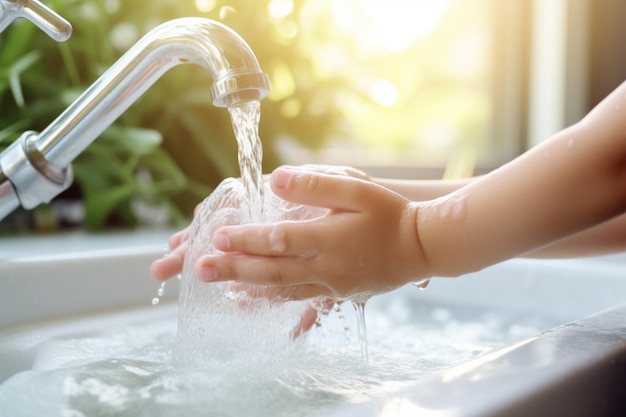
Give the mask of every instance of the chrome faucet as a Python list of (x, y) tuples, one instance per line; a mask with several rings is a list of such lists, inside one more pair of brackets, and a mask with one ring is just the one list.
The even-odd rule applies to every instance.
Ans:
[(29, 131), (24, 134), (0, 155), (0, 221), (19, 206), (30, 209), (49, 201), (69, 186), (73, 179), (70, 163), (152, 85), (168, 70), (180, 64), (195, 63), (205, 68), (214, 79), (210, 91), (214, 105), (220, 107), (231, 107), (243, 102), (262, 99), (269, 94), (269, 83), (266, 75), (262, 73), (256, 58), (249, 47), (242, 38), (229, 28), (217, 22), (203, 18), (182, 18), (167, 22), (155, 28), (143, 37), (54, 121), (40, 133)]
[(72, 31), (72, 27), (69, 22), (37, 0), (0, 0), (0, 32), (3, 32), (16, 18), (24, 18), (32, 22), (53, 39), (60, 42), (67, 40), (71, 35)]

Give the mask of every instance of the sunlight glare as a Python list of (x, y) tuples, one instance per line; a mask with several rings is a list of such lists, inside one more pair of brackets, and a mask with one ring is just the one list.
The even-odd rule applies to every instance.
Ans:
[(394, 105), (397, 103), (399, 95), (397, 90), (393, 83), (389, 81), (385, 80), (378, 80), (373, 83), (371, 90), (371, 95), (374, 100), (381, 105), (389, 107)]
[(354, 30), (355, 23), (358, 17), (364, 22), (355, 30), (359, 40), (363, 45), (370, 45), (374, 44), (390, 52), (397, 52), (405, 50), (412, 42), (431, 33), (437, 26), (448, 8), (450, 0), (388, 0), (383, 2), (376, 0), (334, 0), (332, 6), (333, 20), (339, 30), (348, 31)]
[(293, 0), (273, 0), (269, 3), (268, 8), (269, 14), (276, 19), (282, 19), (290, 15), (293, 11)]
[(353, 29), (355, 21), (355, 12), (352, 0), (335, 0), (332, 4), (332, 14), (334, 22), (337, 28), (343, 31), (349, 32)]
[(465, 31), (455, 40), (449, 55), (448, 70), (458, 77), (475, 77), (479, 74), (485, 71), (485, 66), (487, 62), (487, 54), (489, 50), (489, 43), (490, 41), (489, 34), (484, 27), (476, 27)]
[(217, 5), (217, 0), (195, 0), (195, 4), (198, 11), (202, 13), (207, 13), (213, 10)]

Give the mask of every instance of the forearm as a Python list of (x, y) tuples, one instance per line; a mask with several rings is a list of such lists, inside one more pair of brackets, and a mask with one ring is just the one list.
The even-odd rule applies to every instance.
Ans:
[(626, 210), (626, 165), (626, 141), (623, 134), (626, 130), (626, 122), (616, 109), (626, 102), (626, 89), (623, 85), (581, 123), (556, 135), (550, 140), (488, 175), (440, 199), (422, 204), (418, 216), (418, 231), (431, 271), (435, 275), (456, 275), (477, 270), (509, 258), (523, 255), (613, 218)]
[[(603, 223), (572, 235), (525, 254), (524, 257), (533, 258), (565, 258), (587, 256), (597, 256), (626, 251), (626, 214), (616, 217)], [(381, 178), (372, 178), (373, 181), (404, 196), (412, 201), (428, 201), (447, 195), (475, 181), (478, 177), (459, 180), (404, 180)]]

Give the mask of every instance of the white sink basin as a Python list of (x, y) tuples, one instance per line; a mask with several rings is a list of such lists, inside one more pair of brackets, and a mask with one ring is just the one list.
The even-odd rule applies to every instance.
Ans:
[[(563, 261), (513, 260), (458, 279), (435, 279), (425, 292), (410, 286), (368, 301), (366, 315), (372, 317), (393, 317), (399, 306), (407, 303), (426, 303), (443, 308), (458, 306), (479, 308), (497, 313), (501, 311), (544, 318), (544, 327), (510, 345), (439, 372), (406, 388), (356, 404), (339, 405), (326, 415), (357, 416), (405, 415), (465, 417), (480, 416), (626, 415), (626, 306), (626, 257), (613, 257)], [(0, 239), (0, 384), (17, 373), (31, 368), (41, 346), (50, 340), (83, 337), (121, 326), (149, 323), (165, 318), (176, 320), (177, 279), (167, 284), (165, 294), (157, 306), (150, 305), (159, 286), (148, 274), (148, 264), (164, 253), (168, 231), (143, 232), (92, 236), (83, 234), (30, 238)], [(370, 331), (384, 338), (385, 328), (377, 328), (375, 318)]]

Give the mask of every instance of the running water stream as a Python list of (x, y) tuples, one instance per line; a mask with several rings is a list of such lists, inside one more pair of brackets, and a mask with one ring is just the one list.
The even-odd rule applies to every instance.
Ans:
[(263, 221), (263, 206), (264, 194), (262, 168), (263, 152), (262, 143), (258, 131), (258, 127), (260, 119), (260, 101), (249, 101), (228, 108), (230, 115), (234, 133), (238, 146), (238, 161), (244, 189), (246, 194), (249, 211), (248, 215), (252, 222), (259, 222)]

